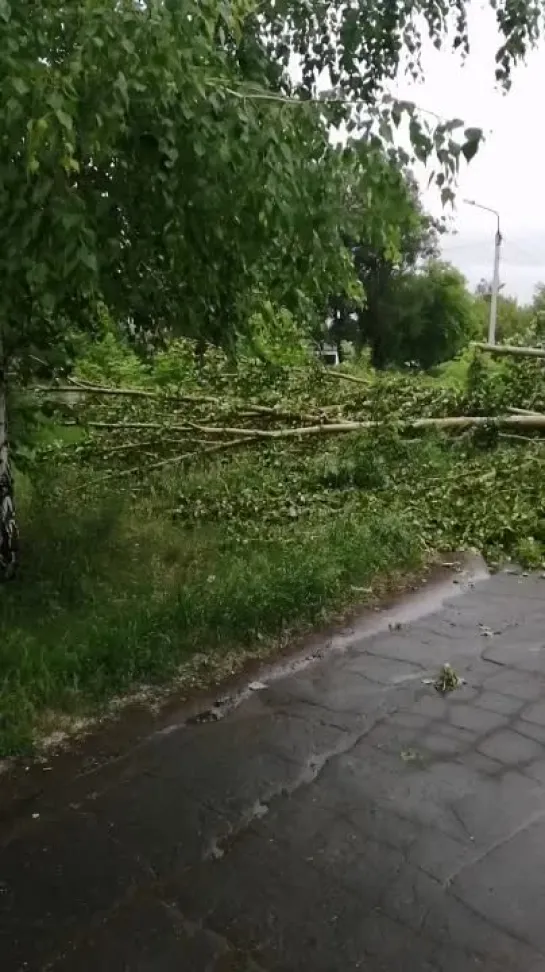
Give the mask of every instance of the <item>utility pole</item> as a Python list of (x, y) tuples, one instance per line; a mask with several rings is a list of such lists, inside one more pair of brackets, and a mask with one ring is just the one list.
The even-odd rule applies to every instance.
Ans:
[(494, 256), (492, 287), (491, 295), (489, 324), (488, 341), (489, 345), (495, 345), (496, 339), (497, 303), (499, 288), (499, 273), (502, 238), (500, 227), (500, 217), (498, 211), (479, 203), (474, 200), (465, 199), (464, 202), (469, 205), (492, 213), (496, 216), (497, 226), (495, 237)]

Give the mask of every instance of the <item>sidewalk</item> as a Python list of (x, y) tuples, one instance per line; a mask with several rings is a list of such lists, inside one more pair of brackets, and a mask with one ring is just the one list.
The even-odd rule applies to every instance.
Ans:
[[(397, 629), (374, 633), (254, 692), (221, 721), (168, 726), (105, 765), (82, 771), (60, 790), (46, 784), (0, 826), (0, 965), (3, 972), (245, 972), (526, 972), (545, 972), (545, 579), (499, 574), (468, 589), (436, 612)], [(427, 681), (448, 660), (467, 683), (443, 698)]]

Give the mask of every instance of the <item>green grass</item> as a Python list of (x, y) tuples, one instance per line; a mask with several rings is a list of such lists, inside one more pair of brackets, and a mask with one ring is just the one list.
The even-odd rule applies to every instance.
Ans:
[[(471, 365), (475, 358), (475, 351), (470, 346), (455, 358), (433, 368), (429, 374), (434, 378), (439, 380), (444, 388), (462, 389), (466, 386)], [(505, 363), (502, 359), (495, 358), (491, 355), (481, 355), (480, 359), (483, 367), (490, 377), (499, 377), (505, 370)]]
[[(166, 684), (185, 670), (189, 686), (202, 676), (212, 680), (250, 656), (265, 653), (281, 635), (318, 623), (362, 599), (362, 590), (386, 575), (415, 567), (428, 551), (478, 547), (494, 559), (510, 552), (535, 567), (543, 562), (545, 539), (545, 488), (542, 475), (542, 446), (499, 445), (469, 437), (452, 444), (433, 436), (409, 442), (389, 431), (371, 438), (357, 436), (282, 452), (279, 445), (261, 449), (156, 480), (134, 497), (85, 482), (88, 470), (67, 470), (19, 488), (22, 567), (17, 580), (0, 588), (0, 754), (29, 750), (39, 736), (68, 718), (100, 712), (111, 698), (146, 685)], [(198, 677), (191, 666), (196, 658), (201, 666)]]
[[(5, 755), (30, 749), (39, 734), (59, 722), (60, 716), (97, 712), (111, 697), (145, 684), (166, 682), (195, 654), (206, 657), (212, 669), (235, 649), (243, 659), (245, 648), (267, 644), (282, 633), (322, 619), (358, 598), (352, 587), (365, 587), (381, 575), (418, 564), (422, 548), (401, 516), (374, 516), (367, 513), (301, 519), (257, 533), (232, 524), (175, 522), (156, 507), (153, 496), (144, 501), (122, 501), (113, 494), (83, 499), (65, 486), (48, 494), (37, 488), (21, 503), (22, 571), (15, 582), (0, 589), (0, 753)], [(236, 485), (241, 471), (235, 464), (232, 484)]]
[[(501, 414), (508, 403), (544, 410), (545, 394), (542, 371), (534, 365), (503, 365), (501, 371), (482, 360), (454, 364), (443, 376), (371, 375), (368, 386), (334, 380), (312, 370), (306, 383), (300, 373), (253, 377), (265, 402), (308, 411), (318, 403), (342, 407), (342, 414), (387, 420), (380, 432), (248, 444), (243, 450), (164, 467), (146, 478), (128, 471), (149, 446), (142, 446), (116, 466), (100, 446), (79, 437), (59, 450), (53, 443), (59, 432), (53, 425), (51, 447), (32, 463), (33, 481), (21, 480), (18, 491), (22, 570), (16, 581), (0, 588), (0, 755), (28, 750), (43, 734), (73, 718), (102, 711), (112, 698), (149, 685), (210, 683), (255, 656), (262, 656), (292, 632), (303, 630), (362, 600), (362, 592), (383, 577), (416, 566), (429, 552), (476, 548), (495, 561), (510, 555), (536, 568), (545, 564), (545, 442), (506, 439), (493, 424), (455, 437), (400, 433), (389, 419), (414, 415)], [(170, 404), (130, 404), (117, 401), (87, 405), (94, 417), (170, 420)], [(157, 449), (147, 461), (163, 456), (161, 436), (157, 436)], [(217, 379), (202, 387), (218, 393)], [(121, 438), (105, 439), (116, 450)]]

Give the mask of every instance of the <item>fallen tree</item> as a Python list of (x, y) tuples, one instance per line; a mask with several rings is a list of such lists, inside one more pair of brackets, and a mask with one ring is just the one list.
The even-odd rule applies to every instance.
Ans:
[[(315, 400), (302, 402), (287, 395), (275, 404), (269, 404), (241, 394), (238, 388), (213, 394), (170, 388), (157, 390), (135, 387), (114, 387), (75, 380), (67, 385), (44, 386), (34, 389), (40, 400), (61, 401), (63, 413), (58, 424), (68, 428), (79, 428), (86, 437), (86, 447), (90, 454), (116, 465), (98, 478), (129, 477), (138, 472), (152, 472), (170, 465), (195, 462), (213, 454), (263, 443), (292, 442), (385, 431), (404, 435), (429, 431), (457, 433), (481, 428), (492, 428), (513, 434), (522, 431), (531, 435), (545, 430), (545, 414), (529, 408), (506, 406), (502, 414), (467, 414), (421, 415), (387, 412), (384, 417), (376, 415), (380, 396), (370, 382), (360, 379), (367, 387), (367, 395), (353, 395), (349, 391), (336, 402)], [(330, 377), (326, 369), (318, 378)], [(139, 458), (140, 466), (134, 464), (134, 456)]]
[[(480, 357), (464, 387), (416, 373), (369, 374), (367, 385), (335, 380), (311, 362), (307, 369), (274, 368), (248, 360), (221, 359), (217, 351), (197, 362), (185, 347), (168, 351), (157, 367), (147, 359), (113, 364), (104, 353), (79, 366), (78, 377), (13, 397), (14, 462), (21, 477), (20, 517), (29, 552), (16, 583), (3, 592), (0, 637), (6, 672), (0, 744), (13, 749), (27, 742), (41, 713), (109, 696), (161, 678), (178, 677), (178, 666), (201, 652), (214, 677), (214, 652), (232, 672), (232, 655), (242, 644), (263, 649), (273, 639), (367, 599), (367, 592), (397, 572), (409, 570), (435, 552), (478, 548), (495, 565), (506, 558), (545, 571), (545, 483), (542, 476), (545, 418), (545, 373), (538, 362), (505, 363), (500, 375)], [(23, 418), (38, 417), (35, 441), (26, 433)]]
[(477, 349), (498, 356), (530, 357), (531, 358), (545, 358), (545, 348), (510, 345), (501, 345), (477, 342), (472, 346)]

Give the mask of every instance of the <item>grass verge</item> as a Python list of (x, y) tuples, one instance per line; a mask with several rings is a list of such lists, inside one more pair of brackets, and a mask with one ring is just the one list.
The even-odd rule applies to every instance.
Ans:
[(285, 632), (318, 622), (362, 596), (353, 589), (369, 586), (378, 576), (418, 565), (422, 547), (400, 515), (383, 516), (355, 510), (335, 517), (302, 520), (265, 531), (264, 535), (244, 535), (215, 523), (191, 527), (152, 512), (153, 502), (124, 502), (111, 493), (83, 503), (69, 490), (49, 492), (45, 501), (39, 489), (22, 504), (21, 524), (24, 541), (22, 573), (15, 582), (0, 589), (0, 754), (7, 755), (29, 750), (52, 717), (97, 712), (110, 698), (145, 684), (156, 684), (171, 679), (194, 654), (205, 655), (212, 667), (233, 651), (257, 642), (266, 643)]

